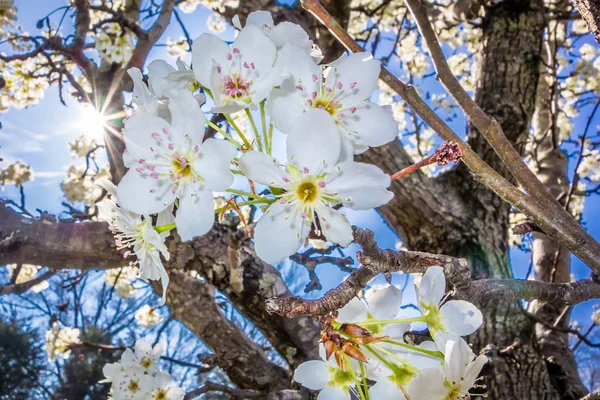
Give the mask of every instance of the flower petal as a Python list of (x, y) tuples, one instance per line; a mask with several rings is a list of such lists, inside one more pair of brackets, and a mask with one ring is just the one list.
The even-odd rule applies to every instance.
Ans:
[(237, 153), (237, 149), (229, 141), (209, 138), (201, 145), (194, 164), (194, 169), (199, 173), (203, 180), (203, 184), (208, 190), (215, 191), (223, 191), (230, 187), (235, 177), (231, 171), (231, 162)]
[(264, 34), (260, 28), (254, 25), (246, 25), (240, 32), (234, 41), (232, 47), (239, 49), (241, 58), (249, 64), (254, 63), (255, 67), (254, 72), (259, 76), (263, 76), (272, 67), (277, 55), (277, 51), (272, 41)]
[(374, 286), (366, 291), (365, 295), (370, 313), (376, 318), (382, 320), (389, 320), (394, 319), (398, 316), (402, 302), (402, 291), (396, 287), (391, 285), (384, 286)]
[(186, 241), (190, 240), (194, 237), (203, 235), (211, 229), (214, 223), (214, 208), (213, 195), (210, 191), (204, 190), (195, 190), (191, 185), (187, 185), (183, 192), (179, 202), (179, 207), (177, 211), (176, 218), (177, 231), (182, 241)]
[(476, 306), (469, 302), (462, 300), (452, 300), (445, 303), (440, 309), (441, 321), (447, 331), (456, 335), (461, 336), (469, 335), (476, 331), (483, 323), (483, 316), (481, 312)]
[(165, 209), (168, 205), (174, 202), (176, 195), (172, 192), (170, 184), (167, 179), (153, 179), (146, 171), (142, 174), (131, 168), (125, 175), (117, 187), (117, 192), (118, 202), (121, 207), (127, 210), (140, 214), (152, 214), (160, 212)]
[[(396, 139), (398, 135), (398, 126), (390, 110), (372, 102), (362, 102), (356, 109), (354, 113), (344, 113), (344, 117), (340, 120), (340, 129), (346, 133), (348, 138), (358, 145), (363, 146), (377, 147), (388, 143)], [(363, 149), (360, 146), (358, 150)]]
[(250, 13), (247, 18), (246, 25), (255, 25), (260, 28), (267, 27), (273, 27), (274, 23), (271, 13), (267, 11), (262, 10), (258, 10)]
[(418, 295), (419, 293), (420, 301), (428, 305), (437, 306), (445, 294), (446, 286), (446, 281), (443, 268), (438, 266), (434, 266), (428, 268), (421, 280)]
[(456, 337), (456, 340), (449, 340), (446, 344), (446, 348), (444, 366), (444, 373), (447, 379), (451, 382), (461, 382), (467, 364), (473, 359), (473, 354), (470, 348), (464, 339)]
[(376, 383), (373, 387), (369, 388), (369, 397), (374, 399), (381, 400), (405, 400), (406, 398), (398, 386), (397, 386), (388, 379), (384, 378)]
[(125, 129), (123, 133), (127, 151), (127, 161), (126, 166), (130, 167), (136, 163), (141, 159), (151, 162), (161, 157), (167, 150), (162, 140), (156, 140), (155, 134), (171, 128), (170, 124), (164, 119), (154, 115), (141, 111), (125, 121)]
[(338, 192), (338, 197), (345, 206), (357, 210), (367, 210), (378, 207), (389, 202), (393, 197), (393, 193), (385, 189), (391, 185), (390, 176), (384, 173), (376, 166), (369, 164), (350, 161), (340, 163), (337, 167), (337, 172), (328, 175), (327, 187)]
[(158, 106), (156, 98), (151, 94), (147, 86), (143, 81), (143, 76), (141, 72), (138, 68), (131, 68), (127, 71), (133, 81), (133, 97), (134, 101), (140, 110), (152, 114), (157, 114), (157, 106)]
[(470, 389), (474, 385), (483, 367), (488, 361), (488, 357), (483, 355), (479, 355), (476, 359), (468, 364), (465, 370), (463, 377), (464, 378), (463, 383), (463, 388)]
[(335, 123), (326, 111), (318, 109), (314, 109), (305, 113), (296, 120), (295, 125), (288, 135), (286, 145), (289, 160), (297, 167), (301, 170), (307, 168), (311, 174), (316, 174), (333, 168), (339, 158), (341, 146), (340, 136), (338, 135)]
[(315, 210), (319, 218), (322, 232), (328, 242), (338, 244), (343, 247), (349, 246), (353, 239), (352, 229), (350, 224), (346, 217), (339, 212), (328, 206), (320, 206)]
[(440, 369), (426, 369), (421, 371), (421, 373), (412, 378), (411, 381), (407, 384), (406, 389), (408, 395), (411, 400), (447, 400), (448, 391), (444, 384), (444, 376)]
[(340, 322), (361, 322), (367, 320), (368, 310), (364, 303), (358, 298), (354, 297), (353, 299), (338, 311), (338, 316), (337, 320)]
[(192, 56), (193, 70), (197, 80), (205, 87), (211, 87), (212, 83), (213, 70), (215, 64), (228, 65), (227, 55), (230, 51), (229, 46), (222, 40), (216, 36), (208, 33), (205, 33), (193, 41), (192, 50)]
[(288, 43), (283, 46), (279, 52), (275, 64), (287, 70), (290, 74), (290, 79), (285, 82), (281, 87), (288, 91), (297, 91), (303, 94), (304, 99), (308, 99), (316, 90), (321, 78), (321, 69), (306, 51), (292, 43)]
[(281, 188), (287, 185), (284, 179), (288, 176), (282, 169), (276, 159), (264, 153), (256, 151), (249, 151), (242, 156), (239, 161), (239, 167), (247, 178), (255, 182), (263, 185)]
[(171, 135), (178, 148), (183, 149), (190, 150), (196, 146), (201, 145), (204, 134), (205, 116), (198, 103), (192, 93), (188, 91), (180, 91), (171, 96), (169, 102), (169, 109), (171, 113), (171, 125), (174, 131)]
[(273, 41), (276, 47), (280, 49), (288, 43), (292, 43), (304, 50), (305, 52), (309, 53), (312, 47), (312, 44), (308, 35), (304, 29), (299, 25), (287, 21), (283, 21), (273, 28), (271, 30), (268, 34), (269, 38)]
[(269, 115), (274, 126), (283, 133), (287, 134), (292, 130), (295, 125), (295, 121), (301, 116), (306, 108), (304, 104), (304, 98), (301, 92), (295, 91), (290, 92), (275, 88), (271, 92), (267, 100), (266, 110)]
[(163, 92), (163, 83), (165, 78), (171, 73), (175, 72), (175, 68), (169, 64), (164, 60), (157, 59), (151, 62), (148, 66), (148, 81), (149, 87), (156, 97), (161, 98), (165, 95)]
[(318, 395), (317, 400), (350, 400), (351, 398), (350, 394), (345, 390), (339, 387), (334, 387), (330, 386), (323, 389)]
[[(331, 65), (333, 69), (327, 76), (325, 84), (328, 87), (333, 87), (337, 84), (341, 83), (348, 94), (361, 97), (365, 99), (369, 98), (376, 88), (377, 82), (381, 68), (379, 63), (369, 52), (363, 52), (359, 53), (352, 53), (346, 57), (342, 57), (336, 61)], [(350, 89), (351, 85), (355, 88)]]
[(296, 207), (289, 204), (290, 203), (282, 204), (278, 201), (270, 206), (257, 223), (254, 234), (256, 254), (264, 261), (270, 264), (277, 264), (289, 256), (297, 252), (302, 246), (310, 230), (310, 224), (307, 218), (301, 218), (297, 213)]
[(312, 360), (301, 364), (295, 369), (293, 380), (305, 387), (312, 390), (319, 390), (324, 388), (330, 379), (330, 373), (324, 361)]

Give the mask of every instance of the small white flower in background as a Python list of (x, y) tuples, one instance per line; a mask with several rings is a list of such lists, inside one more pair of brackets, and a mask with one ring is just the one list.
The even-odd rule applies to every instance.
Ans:
[(170, 375), (166, 373), (162, 372), (158, 372), (154, 378), (154, 386), (150, 393), (150, 398), (157, 400), (182, 400), (185, 396), (185, 392), (181, 388), (169, 386), (171, 379)]
[(4, 167), (0, 167), (0, 183), (2, 186), (11, 185), (20, 186), (29, 181), (33, 180), (34, 176), (32, 168), (27, 164), (21, 161), (18, 161), (11, 163)]
[(129, 298), (135, 294), (136, 290), (131, 281), (139, 277), (137, 268), (133, 267), (124, 267), (119, 269), (109, 269), (104, 272), (104, 281), (108, 284), (115, 287), (117, 291), (117, 295), (121, 298), (125, 299)]
[(425, 369), (410, 382), (407, 386), (407, 392), (412, 400), (460, 400), (471, 397), (470, 391), (475, 385), (479, 374), (484, 365), (488, 360), (487, 356), (481, 355), (476, 357), (468, 345), (462, 338), (459, 337), (454, 340), (449, 340), (446, 344), (445, 357), (442, 369)]
[(57, 322), (54, 322), (50, 330), (46, 332), (46, 343), (45, 348), (48, 355), (48, 361), (54, 361), (59, 356), (66, 360), (69, 357), (71, 352), (70, 347), (73, 344), (80, 343), (79, 337), (80, 333), (79, 329), (75, 329), (68, 327), (60, 328)]
[(179, 199), (176, 220), (177, 230), (182, 240), (186, 241), (206, 233), (212, 228), (214, 220), (213, 191), (224, 191), (232, 184), (234, 178), (230, 168), (230, 163), (237, 153), (237, 149), (228, 141), (210, 138), (203, 142), (205, 116), (191, 92), (184, 91), (170, 97), (169, 106), (171, 117), (171, 123), (157, 116), (142, 112), (137, 113), (128, 119), (124, 133), (127, 151), (126, 166), (130, 168), (119, 184), (117, 191), (120, 206), (139, 214), (151, 214), (161, 212)]
[(167, 51), (170, 56), (174, 58), (178, 58), (183, 57), (190, 51), (190, 45), (185, 37), (182, 36), (175, 40), (169, 37), (166, 42), (167, 47)]
[[(29, 264), (22, 264), (18, 275), (15, 281), (15, 283), (19, 284), (24, 283), (36, 278), (39, 270), (43, 267)], [(31, 290), (36, 293), (38, 293), (48, 288), (50, 284), (46, 281), (43, 281), (31, 287)], [(9, 272), (9, 277), (12, 279), (18, 265), (16, 264), (7, 264), (6, 266)]]
[(342, 140), (342, 146), (347, 153), (360, 153), (371, 147), (380, 146), (397, 138), (398, 127), (390, 110), (368, 100), (376, 88), (379, 74), (381, 68), (379, 62), (369, 53), (355, 53), (340, 59), (330, 66), (325, 79), (323, 79), (324, 73), (309, 54), (292, 44), (286, 44), (280, 51), (275, 65), (288, 71), (291, 76), (283, 82), (280, 89), (274, 89), (268, 99), (267, 108), (273, 124), (284, 133), (291, 135), (300, 116), (311, 109), (324, 109), (336, 124), (336, 131)]
[[(154, 280), (160, 279), (163, 287), (162, 301), (164, 302), (169, 279), (160, 257), (161, 253), (167, 261), (170, 256), (164, 242), (169, 232), (159, 233), (153, 228), (151, 218), (146, 215), (143, 220), (141, 215), (122, 208), (116, 194), (116, 188), (109, 180), (101, 179), (95, 182), (109, 192), (107, 198), (98, 203), (98, 220), (109, 222), (109, 229), (114, 233), (118, 249), (128, 248), (123, 257), (128, 257), (134, 253), (137, 259), (133, 264), (138, 265), (140, 274), (143, 278)], [(169, 224), (173, 218), (171, 208), (158, 215), (157, 223)]]
[(461, 300), (452, 300), (440, 305), (446, 290), (446, 280), (442, 267), (435, 266), (427, 269), (420, 283), (420, 286), (416, 287), (418, 303), (419, 308), (425, 317), (425, 321), (441, 352), (446, 349), (445, 342), (456, 337), (469, 335), (476, 331), (483, 323), (483, 317), (481, 311), (471, 303)]
[(596, 310), (592, 315), (592, 319), (595, 324), (600, 325), (600, 310)]
[(159, 323), (164, 319), (157, 310), (153, 308), (146, 304), (141, 307), (136, 311), (135, 316), (136, 321), (138, 325), (147, 327), (151, 327)]
[(106, 364), (103, 368), (105, 379), (100, 382), (112, 383), (112, 391), (114, 400), (145, 400), (149, 399), (162, 400), (183, 400), (185, 393), (181, 388), (171, 385), (171, 378), (169, 374), (159, 370), (157, 363), (164, 350), (164, 345), (160, 344), (153, 346), (148, 342), (140, 338), (135, 345), (135, 352), (130, 349), (126, 349), (119, 362)]
[(151, 374), (158, 371), (158, 367), (157, 363), (164, 352), (165, 348), (163, 343), (158, 343), (153, 346), (148, 342), (142, 339), (138, 339), (135, 344), (135, 350), (130, 349), (126, 349), (121, 358), (121, 364), (126, 368), (133, 366), (142, 368), (146, 372)]
[(314, 222), (327, 241), (346, 247), (352, 242), (352, 232), (350, 224), (345, 216), (331, 207), (335, 203), (357, 210), (367, 210), (387, 203), (394, 195), (386, 189), (391, 184), (390, 177), (373, 165), (348, 161), (338, 163), (340, 156), (340, 139), (333, 121), (324, 110), (314, 110), (299, 117), (293, 130), (287, 139), (288, 163), (284, 169), (274, 158), (263, 153), (252, 151), (246, 153), (240, 158), (239, 166), (247, 178), (262, 185), (283, 189), (284, 193), (267, 209), (256, 225), (254, 236), (256, 253), (264, 261), (274, 265), (299, 250), (304, 243)]
[[(263, 33), (271, 39), (279, 51), (286, 43), (292, 43), (308, 53), (312, 51), (312, 42), (304, 29), (299, 25), (286, 21), (281, 22), (275, 26), (271, 13), (267, 11), (258, 10), (249, 14), (246, 20), (246, 26), (254, 25), (262, 29)], [(238, 14), (232, 20), (234, 27), (241, 31), (243, 29)]]
[(113, 398), (116, 400), (144, 400), (148, 399), (149, 394), (153, 387), (153, 377), (145, 373), (143, 369), (139, 367), (129, 367), (118, 373), (114, 380), (112, 382), (112, 388)]
[(197, 79), (203, 87), (209, 89), (212, 94), (214, 103), (213, 112), (232, 113), (246, 108), (257, 109), (260, 102), (266, 98), (274, 87), (280, 84), (285, 77), (281, 68), (273, 66), (278, 51), (272, 41), (255, 25), (249, 25), (241, 30), (231, 47), (221, 39), (211, 34), (205, 33), (195, 40), (192, 47), (193, 70)]
[(340, 400), (351, 399), (349, 392), (349, 388), (353, 385), (354, 381), (352, 376), (349, 372), (345, 372), (340, 369), (330, 366), (326, 362), (319, 360), (311, 360), (303, 363), (297, 367), (294, 373), (294, 380), (310, 390), (321, 390), (318, 396), (317, 400)]

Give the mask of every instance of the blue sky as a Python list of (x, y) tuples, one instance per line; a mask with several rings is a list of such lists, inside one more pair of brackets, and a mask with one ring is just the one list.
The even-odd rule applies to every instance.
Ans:
[[(0, 116), (3, 127), (0, 131), (0, 157), (5, 159), (0, 166), (17, 159), (25, 160), (35, 170), (35, 181), (26, 185), (27, 205), (30, 210), (43, 209), (55, 214), (65, 210), (61, 205), (64, 196), (59, 186), (72, 159), (66, 143), (82, 134), (90, 134), (82, 117), (82, 106), (66, 95), (67, 108), (59, 103), (57, 87), (52, 87), (46, 93), (45, 97), (38, 105), (22, 110), (12, 110)], [(35, 31), (35, 24), (40, 17), (56, 8), (65, 4), (64, 0), (42, 0), (35, 1), (17, 0), (18, 21), (31, 32)], [(349, 213), (352, 222), (360, 226), (374, 230), (380, 245), (384, 248), (393, 248), (398, 240), (396, 236), (374, 211)], [(584, 220), (589, 231), (595, 238), (600, 238), (600, 203), (596, 197), (586, 199)], [(330, 265), (322, 265), (318, 270), (324, 290), (311, 293), (310, 297), (320, 296), (325, 291), (338, 284), (346, 275)], [(209, 14), (208, 10), (199, 8), (194, 14), (181, 14), (193, 38), (208, 30), (205, 21)], [(300, 294), (309, 277), (303, 267), (285, 263), (280, 267), (285, 276), (293, 276), (296, 282), (292, 285)], [(523, 278), (529, 266), (529, 254), (516, 250), (511, 250), (511, 260), (516, 277)], [(592, 301), (575, 307), (574, 316), (584, 326), (589, 325), (592, 306)], [(590, 271), (581, 261), (572, 256), (572, 273), (579, 279), (588, 278)], [(167, 37), (177, 38), (182, 35), (178, 25), (173, 22), (159, 42), (165, 43)], [(174, 63), (173, 59), (167, 56), (165, 47), (157, 47), (151, 52), (148, 62), (156, 58), (164, 58)], [(590, 110), (582, 110), (581, 115), (575, 122), (575, 132), (581, 132)], [(452, 127), (461, 135), (465, 130), (465, 122), (462, 116), (452, 120)], [(11, 197), (17, 195), (14, 189), (6, 188), (2, 196)], [(439, 92), (439, 84), (427, 83), (426, 89)], [(404, 285), (406, 277), (397, 275), (393, 282)], [(233, 31), (229, 28), (223, 39), (232, 39)], [(407, 302), (413, 297), (412, 293), (407, 293)], [(354, 254), (354, 247), (347, 252)], [(282, 3), (294, 3), (288, 0)], [(0, 51), (7, 49), (0, 47)]]

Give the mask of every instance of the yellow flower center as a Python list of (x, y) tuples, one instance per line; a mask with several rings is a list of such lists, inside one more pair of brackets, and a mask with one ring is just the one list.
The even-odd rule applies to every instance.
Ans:
[(128, 390), (131, 392), (136, 392), (140, 390), (139, 383), (137, 380), (130, 380), (129, 384), (128, 385)]
[(319, 189), (317, 185), (316, 185), (314, 181), (310, 180), (311, 181), (304, 181), (298, 184), (296, 188), (296, 192), (298, 199), (304, 203), (310, 203), (314, 202), (317, 198), (319, 193)]

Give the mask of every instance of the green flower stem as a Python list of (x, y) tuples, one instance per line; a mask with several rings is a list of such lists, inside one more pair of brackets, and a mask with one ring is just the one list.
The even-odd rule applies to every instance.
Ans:
[(251, 124), (256, 138), (259, 151), (262, 152), (263, 150), (261, 135), (259, 132), (251, 112), (247, 107), (245, 111)]
[(159, 226), (154, 226), (154, 230), (159, 233), (161, 233), (169, 231), (176, 228), (176, 224), (174, 223), (171, 224)]
[(361, 388), (361, 385), (355, 372), (353, 369), (352, 365), (351, 365), (349, 357), (345, 354), (343, 354), (345, 363), (348, 367), (348, 371), (352, 376), (354, 380), (361, 399), (362, 400), (367, 400)]
[(211, 121), (207, 119), (206, 121), (209, 126), (222, 135), (233, 144), (238, 148), (241, 149), (242, 145), (225, 132), (225, 131)]
[(265, 101), (267, 100), (263, 100), (260, 104), (261, 122), (262, 126), (262, 130), (264, 138), (265, 145), (265, 149), (270, 155), (269, 148), (269, 140), (267, 130), (266, 122), (265, 105)]
[(413, 350), (413, 351), (425, 354), (438, 358), (443, 359), (444, 357), (442, 353), (438, 351), (427, 350), (416, 346), (409, 345), (404, 343), (391, 340), (385, 340), (382, 342), (391, 344), (408, 349)]
[(365, 394), (366, 400), (370, 400), (369, 397), (369, 388), (366, 375), (367, 375), (366, 372), (363, 362), (359, 362), (361, 372), (363, 388)]
[(270, 155), (272, 155), (272, 144), (273, 128), (273, 124), (271, 124), (269, 125), (268, 134), (268, 144), (267, 153)]
[(236, 175), (242, 175), (243, 177), (244, 173), (242, 171), (238, 170), (231, 170), (232, 173)]
[(366, 327), (374, 325), (379, 326), (383, 326), (391, 324), (406, 323), (420, 322), (424, 322), (425, 320), (423, 316), (419, 317), (411, 318), (403, 318), (391, 320), (368, 320), (354, 323), (362, 327)]
[[(245, 202), (237, 203), (238, 206), (242, 206), (260, 204), (271, 204), (276, 200), (274, 199), (261, 198), (261, 199), (247, 201)], [(223, 209), (224, 208), (219, 208), (215, 209), (215, 214), (219, 214)]]
[(387, 350), (377, 345), (371, 345), (372, 348), (375, 349), (397, 361), (398, 361), (410, 369), (415, 373), (419, 373), (421, 371), (420, 370), (410, 363)]
[(389, 368), (392, 369), (393, 365), (390, 361), (386, 359), (370, 346), (371, 345), (365, 344), (364, 346), (378, 359), (383, 363)]
[(226, 189), (227, 192), (239, 195), (244, 196), (255, 199), (261, 199), (264, 198), (260, 196), (253, 193), (242, 191), (234, 189)]
[(240, 137), (248, 150), (252, 147), (250, 143), (245, 136), (241, 130), (233, 120), (229, 114), (223, 114), (228, 122), (234, 129)]

